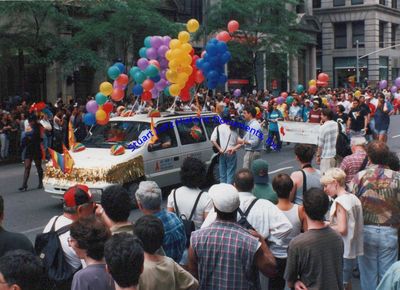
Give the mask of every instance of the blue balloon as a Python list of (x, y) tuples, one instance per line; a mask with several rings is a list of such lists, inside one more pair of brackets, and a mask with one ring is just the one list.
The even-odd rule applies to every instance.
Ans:
[(217, 46), (218, 52), (222, 54), (222, 53), (226, 52), (228, 48), (225, 42), (218, 42)]
[(212, 56), (214, 57), (210, 57), (209, 62), (212, 66), (215, 66), (219, 64), (219, 58), (216, 56)]
[(216, 55), (218, 51), (217, 47), (216, 45), (212, 43), (208, 43), (206, 46), (206, 50), (209, 55), (212, 56)]
[(91, 113), (87, 113), (85, 114), (83, 119), (85, 124), (89, 126), (91, 126), (95, 124), (96, 124), (96, 119), (95, 114)]
[(217, 44), (219, 41), (215, 38), (213, 38), (209, 40), (209, 43)]
[(207, 87), (210, 89), (215, 89), (217, 86), (217, 82), (211, 81), (207, 81)]
[(137, 84), (133, 87), (132, 92), (133, 94), (137, 96), (138, 96), (142, 95), (143, 91), (143, 89), (142, 85), (138, 84)]
[(209, 62), (204, 62), (202, 66), (202, 70), (204, 74), (207, 74), (210, 70), (211, 66)]
[(150, 48), (151, 46), (151, 36), (147, 36), (144, 40), (144, 44), (146, 48)]
[(213, 70), (211, 70), (207, 75), (207, 80), (213, 80), (218, 81), (218, 79), (219, 75), (217, 71)]
[(197, 59), (196, 62), (196, 66), (198, 69), (202, 69), (203, 68), (204, 60), (205, 59), (199, 58), (201, 59)]
[(229, 61), (231, 58), (231, 53), (228, 51), (227, 51), (223, 53), (221, 57), (221, 59), (224, 64), (228, 62), (229, 62)]
[(219, 76), (218, 83), (222, 85), (226, 83), (228, 79), (226, 75), (224, 74), (220, 74)]
[(161, 80), (161, 78), (159, 74), (155, 76), (150, 78), (154, 83), (156, 83)]
[(130, 70), (129, 75), (130, 73), (131, 78), (134, 78), (134, 76), (136, 73), (141, 71), (141, 69), (136, 66), (133, 66)]
[(123, 63), (119, 62), (118, 62), (113, 65), (116, 66), (117, 66), (121, 73), (124, 73), (125, 69), (125, 65)]
[(146, 47), (142, 47), (141, 49), (140, 47), (139, 54), (141, 58), (147, 58), (146, 53), (147, 49)]
[(209, 61), (210, 57), (206, 52), (203, 56), (204, 61)]

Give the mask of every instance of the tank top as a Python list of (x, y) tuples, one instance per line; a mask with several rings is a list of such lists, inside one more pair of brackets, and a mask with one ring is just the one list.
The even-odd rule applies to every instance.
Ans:
[(292, 230), (291, 230), (289, 235), (285, 237), (280, 245), (274, 246), (274, 255), (276, 258), (280, 258), (282, 259), (287, 258), (287, 252), (288, 246), (291, 240), (295, 237), (301, 233), (301, 226), (302, 226), (299, 215), (298, 210), (299, 212), (299, 205), (295, 204), (294, 204), (292, 208), (290, 210), (286, 211), (281, 210), (282, 213), (287, 217), (290, 222), (292, 226)]
[[(315, 172), (310, 173), (304, 170), (306, 177), (306, 190), (307, 190), (313, 187), (321, 188), (321, 184), (320, 181), (321, 175), (319, 170), (315, 169)], [(303, 203), (303, 191), (304, 179), (303, 181), (303, 185), (296, 189), (296, 194), (294, 202), (295, 204), (302, 205)]]

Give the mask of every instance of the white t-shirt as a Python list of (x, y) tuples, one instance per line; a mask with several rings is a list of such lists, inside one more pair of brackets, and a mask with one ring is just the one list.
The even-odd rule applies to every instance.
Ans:
[[(78, 269), (82, 265), (81, 261), (73, 250), (68, 244), (68, 240), (70, 236), (70, 231), (67, 231), (67, 232), (59, 236), (61, 244), (65, 257), (67, 261), (75, 270)], [(63, 215), (58, 218), (58, 219), (55, 226), (55, 230), (57, 230), (67, 225), (68, 225), (72, 224), (72, 220), (67, 218)], [(50, 231), (57, 216), (54, 216), (49, 222), (46, 226), (43, 232), (44, 233), (50, 232)]]
[[(220, 146), (222, 150), (228, 150), (232, 148), (237, 145), (238, 135), (236, 131), (231, 130), (229, 125), (225, 124), (218, 125), (220, 126), (215, 127), (210, 139), (212, 141), (217, 141), (217, 131), (218, 129), (219, 133)], [(229, 139), (229, 143), (228, 145), (228, 141)]]
[(338, 105), (341, 105), (339, 104), (343, 105), (343, 106), (345, 109), (345, 113), (348, 114), (350, 112), (351, 108), (351, 103), (347, 100), (346, 100), (342, 102), (338, 102)]
[(342, 237), (344, 244), (344, 252), (343, 257), (349, 259), (353, 259), (359, 256), (363, 255), (363, 217), (362, 206), (360, 201), (354, 194), (347, 193), (336, 198), (333, 203), (330, 210), (330, 221), (332, 225), (337, 224), (337, 219), (335, 215), (336, 211), (337, 204), (339, 204), (346, 210), (347, 220), (347, 234)]
[[(185, 186), (183, 186), (176, 189), (176, 199), (179, 211), (181, 215), (184, 214), (188, 219), (195, 203), (197, 197), (201, 190), (198, 188), (193, 189)], [(203, 192), (198, 203), (194, 214), (192, 219), (196, 226), (196, 230), (200, 228), (203, 222), (203, 217), (204, 212), (209, 213), (213, 207), (212, 201), (207, 192)], [(173, 195), (174, 190), (173, 189), (168, 197), (167, 204), (168, 208), (175, 208), (174, 200)]]

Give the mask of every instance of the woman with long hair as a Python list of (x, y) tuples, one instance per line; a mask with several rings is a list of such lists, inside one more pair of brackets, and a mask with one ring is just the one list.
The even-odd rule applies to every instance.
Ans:
[(41, 165), (42, 155), (41, 144), (42, 140), (41, 135), (41, 127), (37, 119), (37, 115), (31, 115), (28, 119), (31, 130), (26, 132), (23, 142), (26, 149), (24, 162), (25, 168), (23, 182), (22, 186), (18, 189), (21, 191), (26, 191), (26, 190), (32, 164), (33, 160), (37, 169), (39, 180), (39, 184), (37, 188), (40, 189), (44, 187), (42, 182), (43, 176), (43, 170)]

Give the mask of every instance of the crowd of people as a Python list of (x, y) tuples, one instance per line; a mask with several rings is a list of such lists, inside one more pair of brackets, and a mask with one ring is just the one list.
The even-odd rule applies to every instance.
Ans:
[[(211, 136), (211, 141), (219, 155), (220, 182), (208, 188), (203, 187), (206, 181), (206, 165), (198, 159), (189, 157), (184, 160), (181, 170), (181, 186), (172, 190), (167, 198), (167, 206), (163, 209), (161, 188), (154, 181), (141, 181), (135, 193), (137, 204), (143, 216), (134, 222), (129, 220), (131, 208), (130, 193), (121, 185), (112, 186), (103, 191), (100, 204), (95, 203), (87, 186), (81, 185), (72, 186), (64, 194), (63, 213), (50, 219), (41, 236), (52, 249), (57, 248), (61, 254), (57, 263), (49, 260), (52, 252), (36, 243), (34, 248), (25, 236), (0, 228), (0, 289), (44, 289), (99, 290), (128, 289), (297, 289), (351, 289), (353, 276), (359, 276), (362, 289), (394, 289), (400, 284), (398, 254), (398, 229), (400, 225), (400, 162), (396, 153), (390, 151), (386, 143), (390, 116), (398, 111), (397, 100), (400, 95), (366, 90), (361, 96), (355, 97), (353, 92), (326, 89), (315, 96), (288, 94), (292, 98), (274, 97), (266, 92), (236, 98), (220, 94), (212, 98), (204, 91), (200, 91), (196, 102), (185, 104), (175, 102), (164, 105), (175, 110), (198, 110), (198, 104), (204, 109), (217, 112), (226, 122), (217, 126)], [(77, 140), (83, 140), (87, 129), (83, 122), (84, 107), (77, 104), (68, 108), (58, 101), (52, 118), (28, 115), (29, 107), (23, 103), (13, 110), (21, 110), (15, 132), (23, 146), (21, 152), (27, 171), (33, 160), (40, 171), (41, 156), (37, 155), (39, 145), (49, 141), (46, 146), (57, 147), (56, 142), (67, 143), (67, 124), (71, 118)], [(276, 141), (278, 151), (282, 147), (277, 122), (281, 120), (320, 123), (318, 145), (297, 143), (294, 147), (294, 154), (299, 168), (290, 174), (281, 173), (270, 179), (268, 172), (268, 162), (261, 158), (266, 143), (248, 132), (240, 132), (228, 122), (241, 117), (248, 126), (256, 131), (266, 126), (269, 137)], [(337, 143), (341, 131), (349, 139), (351, 150), (346, 156), (338, 156)], [(129, 110), (147, 111), (153, 104), (140, 104), (133, 98), (124, 107)], [(8, 120), (9, 113), (3, 111), (2, 135), (8, 135), (13, 127)], [(236, 153), (243, 147), (245, 151), (243, 164), (238, 171)], [(3, 221), (4, 203), (0, 196), (0, 221)], [(44, 141), (46, 128), (51, 128), (48, 141)], [(118, 116), (123, 110), (115, 105), (114, 114)], [(24, 176), (23, 191), (30, 173)], [(27, 123), (20, 117), (26, 114)]]

